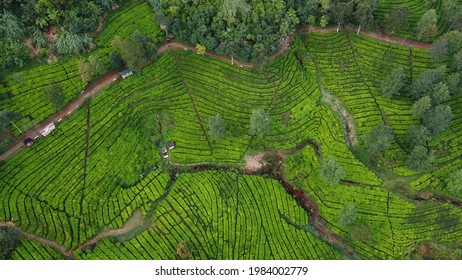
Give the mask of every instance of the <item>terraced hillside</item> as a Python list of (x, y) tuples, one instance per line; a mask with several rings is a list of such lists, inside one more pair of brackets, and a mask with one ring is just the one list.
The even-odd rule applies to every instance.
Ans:
[[(65, 97), (63, 103), (66, 104), (75, 98), (84, 89), (85, 85), (78, 73), (77, 61), (87, 58), (89, 56), (72, 56), (74, 57), (65, 58), (53, 63), (34, 66), (28, 69), (9, 74), (2, 78), (0, 85), (0, 106), (2, 110), (18, 113), (20, 116), (15, 120), (15, 124), (20, 130), (25, 131), (32, 128), (60, 109), (47, 102), (45, 96), (45, 88), (50, 85), (57, 85), (62, 88)], [(99, 57), (107, 64), (109, 60), (108, 56), (111, 51), (111, 43), (116, 33), (122, 38), (127, 37), (137, 30), (144, 34), (148, 35), (157, 43), (162, 41), (164, 33), (152, 18), (153, 14), (147, 2), (134, 2), (119, 9), (108, 18), (106, 25), (102, 32), (98, 37), (96, 41), (96, 50), (87, 55), (93, 55)]]
[[(462, 240), (461, 203), (444, 195), (447, 176), (462, 168), (460, 143), (461, 95), (452, 96), (449, 101), (454, 115), (452, 125), (428, 144), (437, 152), (436, 164), (427, 170), (416, 172), (404, 166), (410, 151), (405, 144), (410, 128), (420, 123), (410, 115), (412, 100), (404, 97), (385, 99), (380, 93), (382, 82), (395, 67), (402, 67), (410, 81), (426, 70), (441, 65), (431, 62), (427, 50), (412, 48), (342, 31), (336, 32), (302, 33), (295, 36), (288, 50), (270, 61), (265, 67), (244, 68), (225, 60), (172, 47), (155, 62), (126, 80), (119, 80), (82, 105), (50, 134), (0, 164), (0, 225), (16, 229), (20, 237), (10, 254), (13, 259), (380, 259), (406, 259), (425, 241), (460, 244)], [(80, 57), (72, 57), (50, 65), (44, 65), (7, 75), (0, 85), (0, 107), (23, 115), (14, 122), (22, 130), (30, 129), (60, 109), (47, 103), (42, 92), (48, 84), (58, 84), (64, 89), (66, 103), (72, 100), (85, 86), (78, 74), (76, 63)], [(107, 61), (115, 35), (126, 37), (138, 30), (158, 43), (165, 34), (153, 20), (150, 6), (145, 2), (134, 2), (122, 7), (107, 18), (105, 27), (96, 40), (97, 49), (91, 53)], [(393, 144), (379, 164), (372, 163), (361, 148), (367, 134), (380, 123), (390, 126), (393, 132)], [(270, 121), (270, 131), (262, 137), (249, 134), (252, 111), (257, 108), (267, 111)], [(335, 184), (327, 184), (321, 177), (322, 162), (334, 158), (346, 174)], [(218, 114), (227, 122), (224, 137), (215, 139), (210, 136), (208, 120)], [(425, 11), (425, 0), (400, 3), (411, 8), (411, 26)], [(356, 213), (354, 222), (345, 225), (341, 220), (345, 207), (353, 207)], [(377, 16), (382, 17), (398, 3), (383, 1)], [(160, 149), (172, 141), (177, 145), (164, 157)], [(435, 1), (435, 6), (441, 19), (441, 1)]]
[[(404, 258), (424, 240), (461, 242), (460, 208), (439, 198), (431, 202), (415, 200), (419, 192), (441, 189), (444, 176), (459, 168), (458, 139), (459, 96), (450, 100), (456, 117), (450, 128), (431, 143), (436, 147), (442, 145), (437, 166), (427, 172), (416, 173), (403, 166), (408, 151), (401, 145), (414, 122), (409, 115), (411, 101), (406, 99), (383, 99), (379, 93), (381, 80), (396, 66), (403, 66), (410, 78), (431, 66), (426, 51), (390, 44), (343, 32), (326, 34), (311, 33), (296, 37), (290, 50), (272, 60), (264, 69), (247, 69), (216, 59), (186, 51), (171, 51), (129, 79), (119, 81), (82, 106), (50, 135), (12, 157), (0, 166), (0, 224), (17, 227), (23, 235), (11, 257), (18, 259), (169, 259), (184, 258), (207, 259), (334, 259), (345, 258), (390, 259)], [(363, 161), (355, 149), (376, 124), (388, 124), (393, 128), (394, 142), (386, 157), (391, 159), (384, 168), (376, 168)], [(271, 120), (269, 133), (263, 137), (250, 136), (248, 132), (249, 120), (254, 108), (266, 109)], [(320, 161), (333, 157), (345, 170), (345, 176), (338, 184), (328, 185), (319, 176)], [(225, 137), (214, 140), (209, 136), (207, 119), (219, 113), (227, 123)], [(340, 224), (339, 217), (345, 204), (356, 206), (356, 221), (351, 227)], [(244, 168), (246, 155), (260, 155), (264, 162), (256, 171)], [(168, 158), (163, 158), (158, 149), (170, 141), (176, 142), (176, 148), (168, 152)]]

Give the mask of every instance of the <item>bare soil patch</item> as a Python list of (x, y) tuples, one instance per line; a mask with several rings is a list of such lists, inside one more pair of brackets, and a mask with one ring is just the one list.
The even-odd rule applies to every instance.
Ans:
[(264, 165), (264, 154), (262, 153), (254, 155), (249, 155), (245, 156), (246, 165), (246, 171), (249, 173), (251, 173), (259, 171)]

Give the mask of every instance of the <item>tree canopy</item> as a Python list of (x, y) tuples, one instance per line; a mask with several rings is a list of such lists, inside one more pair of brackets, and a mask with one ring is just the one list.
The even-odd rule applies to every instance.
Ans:
[(424, 14), (422, 16), (417, 23), (416, 27), (417, 37), (419, 40), (422, 39), (429, 39), (436, 35), (437, 31), (437, 15), (435, 10), (434, 9), (430, 9)]
[(452, 119), (452, 113), (451, 108), (447, 105), (438, 105), (431, 109), (429, 113), (425, 115), (423, 119), (423, 123), (433, 136), (444, 130), (448, 127)]
[(346, 175), (345, 170), (334, 158), (328, 158), (323, 160), (322, 159), (320, 166), (320, 178), (331, 186), (337, 184), (340, 180), (344, 179), (345, 175)]
[(365, 146), (369, 153), (373, 156), (379, 156), (383, 154), (391, 145), (393, 138), (392, 129), (388, 126), (380, 124), (373, 128), (373, 130), (365, 136), (364, 142)]
[(411, 153), (408, 157), (408, 159), (406, 163), (408, 167), (416, 171), (425, 169), (431, 166), (433, 163), (435, 159), (435, 155), (433, 150), (430, 150), (423, 146), (419, 145), (415, 146)]
[(356, 208), (354, 205), (346, 204), (341, 210), (341, 212), (339, 218), (339, 224), (343, 227), (347, 227), (353, 224), (356, 220)]
[(207, 124), (209, 129), (208, 131), (208, 135), (213, 139), (218, 139), (224, 137), (226, 129), (226, 123), (223, 119), (220, 114), (211, 117), (207, 119)]
[(252, 135), (261, 137), (265, 135), (269, 130), (271, 121), (269, 116), (268, 115), (263, 109), (259, 108), (257, 109), (253, 109), (252, 112), (250, 119), (250, 124), (249, 133)]
[(390, 98), (395, 95), (399, 95), (400, 93), (404, 88), (406, 84), (407, 79), (403, 69), (404, 68), (400, 67), (392, 70), (390, 74), (386, 79), (382, 81), (381, 87), (382, 91), (382, 95), (387, 98)]

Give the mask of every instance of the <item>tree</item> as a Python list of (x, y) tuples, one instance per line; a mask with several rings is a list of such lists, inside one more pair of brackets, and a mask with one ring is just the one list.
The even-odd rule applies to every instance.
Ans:
[(236, 21), (237, 14), (238, 12), (245, 16), (251, 9), (250, 5), (244, 0), (224, 0), (222, 5), (220, 9), (224, 19), (228, 24), (229, 25), (235, 23)]
[(429, 96), (426, 96), (422, 97), (414, 103), (411, 109), (411, 113), (414, 118), (419, 120), (422, 119), (429, 110), (431, 107), (431, 99)]
[(462, 69), (462, 50), (459, 50), (453, 57), (452, 64), (451, 66), (453, 71), (458, 71)]
[(117, 69), (123, 66), (124, 62), (120, 55), (115, 53), (110, 53), (109, 56), (109, 65), (110, 69)]
[(410, 87), (409, 93), (412, 98), (418, 99), (424, 95), (430, 95), (432, 90), (436, 84), (444, 80), (446, 68), (444, 65), (435, 69), (430, 69), (423, 72), (416, 78), (413, 81)]
[(451, 95), (455, 95), (461, 92), (461, 77), (460, 73), (453, 73), (449, 75), (446, 81), (446, 82), (448, 86), (449, 94)]
[(27, 50), (24, 45), (17, 41), (7, 40), (0, 38), (0, 66), (3, 68), (14, 67), (12, 66), (22, 67), (27, 60), (29, 59), (29, 55)]
[(392, 70), (389, 76), (383, 81), (381, 85), (382, 91), (382, 95), (387, 98), (390, 98), (395, 95), (399, 95), (399, 92), (402, 91), (406, 84), (407, 79), (403, 69), (404, 68), (400, 67)]
[(337, 184), (340, 180), (344, 179), (345, 175), (346, 175), (345, 170), (334, 158), (329, 158), (322, 160), (320, 166), (320, 175), (321, 179), (327, 183), (332, 186)]
[(437, 40), (432, 43), (431, 52), (431, 59), (436, 62), (440, 62), (445, 60), (448, 58), (449, 48), (449, 44), (447, 39), (446, 38), (442, 38)]
[(119, 50), (121, 56), (127, 67), (136, 72), (141, 70), (145, 66), (153, 61), (155, 57), (156, 53), (156, 49), (153, 41), (149, 38), (145, 36), (138, 31), (135, 31), (132, 36), (125, 39), (122, 39), (115, 37), (112, 43), (113, 47)]
[(89, 61), (79, 60), (77, 63), (79, 74), (85, 83), (90, 81), (95, 77), (99, 76), (105, 73), (107, 67), (106, 66), (103, 61), (96, 56), (90, 56), (88, 60)]
[(94, 47), (93, 40), (88, 34), (81, 35), (72, 33), (65, 31), (57, 36), (57, 39), (55, 43), (55, 49), (57, 53), (62, 54), (79, 54), (88, 51)]
[(433, 89), (432, 96), (432, 100), (435, 105), (437, 105), (449, 99), (450, 96), (448, 87), (445, 83), (441, 82), (438, 82)]
[(189, 241), (183, 240), (178, 245), (176, 249), (176, 252), (180, 259), (185, 259), (192, 256), (193, 254), (194, 249), (194, 245)]
[(339, 222), (340, 226), (345, 227), (347, 227), (353, 224), (356, 220), (356, 207), (353, 205), (347, 204), (342, 208), (341, 213), (339, 218)]
[(409, 148), (412, 149), (417, 146), (426, 146), (428, 141), (430, 141), (432, 137), (428, 129), (424, 126), (420, 125), (421, 126), (416, 126), (412, 127), (409, 134), (407, 138), (407, 143)]
[(382, 155), (385, 151), (391, 147), (391, 143), (393, 139), (392, 129), (388, 126), (380, 124), (375, 126), (372, 131), (365, 136), (364, 143), (366, 148), (372, 156), (377, 156)]
[(2, 131), (10, 125), (14, 119), (19, 118), (21, 115), (19, 113), (15, 112), (4, 111), (0, 111), (0, 132)]
[(355, 15), (356, 21), (360, 24), (358, 25), (363, 26), (367, 28), (371, 27), (373, 24), (374, 17), (373, 13), (377, 10), (379, 6), (379, 2), (376, 0), (373, 0), (369, 1), (365, 1), (359, 2), (356, 6)]
[(78, 71), (80, 76), (84, 83), (85, 83), (89, 82), (92, 78), (92, 74), (91, 70), (90, 65), (87, 61), (81, 60), (80, 59), (77, 63)]
[(446, 185), (444, 189), (448, 194), (460, 199), (462, 198), (462, 169), (459, 169), (449, 174), (444, 181)]
[(213, 139), (218, 139), (224, 137), (226, 129), (226, 123), (223, 119), (220, 114), (218, 114), (209, 118), (208, 117), (207, 123), (209, 128), (208, 133), (208, 135)]
[(250, 127), (249, 131), (250, 135), (252, 135), (260, 137), (264, 136), (269, 130), (270, 126), (270, 118), (266, 112), (263, 109), (259, 108), (257, 109), (253, 109), (252, 112), (250, 119)]
[(393, 34), (395, 31), (408, 28), (409, 25), (408, 21), (408, 17), (410, 14), (409, 8), (405, 7), (397, 7), (399, 8), (394, 8), (390, 13), (386, 15), (383, 24), (384, 31), (389, 34)]
[(339, 2), (331, 4), (329, 10), (330, 14), (330, 18), (334, 20), (337, 24), (343, 25), (349, 22), (353, 16), (353, 1), (349, 2)]
[(435, 10), (434, 9), (430, 9), (423, 15), (422, 16), (417, 23), (416, 27), (417, 37), (419, 40), (422, 39), (429, 39), (435, 36), (437, 32), (437, 15)]
[(200, 55), (204, 55), (206, 52), (206, 48), (205, 46), (200, 44), (196, 44), (196, 53)]
[(15, 247), (17, 242), (19, 238), (19, 234), (14, 228), (7, 226), (0, 226), (0, 260), (4, 260), (9, 259), (11, 253)]
[(299, 19), (301, 23), (307, 23), (311, 24), (310, 21), (310, 17), (314, 17), (313, 15), (316, 11), (321, 1), (317, 0), (295, 0), (294, 3), (294, 7)]
[(17, 41), (21, 38), (23, 34), (23, 30), (21, 26), (20, 22), (16, 16), (12, 13), (9, 11), (4, 10), (0, 15), (0, 33), (2, 37), (15, 41)]
[(60, 85), (56, 84), (52, 84), (45, 87), (44, 94), (46, 102), (57, 108), (61, 108), (64, 104), (65, 100), (65, 95)]
[(409, 168), (417, 171), (425, 169), (431, 166), (433, 163), (435, 159), (435, 155), (433, 150), (430, 150), (423, 146), (418, 145), (416, 146), (415, 146), (410, 155), (409, 155), (406, 163)]
[(452, 118), (452, 114), (451, 109), (448, 105), (438, 105), (431, 109), (429, 113), (425, 115), (423, 119), (423, 123), (433, 136), (444, 130), (448, 127), (450, 123)]
[(451, 31), (446, 35), (448, 42), (448, 52), (451, 54), (455, 53), (457, 51), (462, 48), (462, 32), (457, 30), (453, 30), (455, 31)]

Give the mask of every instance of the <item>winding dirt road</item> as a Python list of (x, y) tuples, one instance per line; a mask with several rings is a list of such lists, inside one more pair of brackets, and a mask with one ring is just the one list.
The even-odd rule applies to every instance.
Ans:
[[(118, 72), (112, 71), (91, 83), (88, 88), (81, 92), (78, 97), (69, 103), (68, 105), (33, 128), (25, 132), (19, 139), (18, 143), (0, 156), (0, 161), (6, 160), (25, 146), (22, 141), (27, 138), (39, 138), (42, 136), (37, 132), (49, 125), (61, 121), (65, 117), (70, 115), (83, 103), (86, 98), (93, 97), (105, 86), (112, 84), (117, 80)], [(363, 30), (359, 34), (372, 38), (390, 43), (403, 45), (411, 48), (430, 49), (432, 45), (429, 43), (419, 42), (390, 36), (383, 33), (376, 33), (371, 31)], [(299, 26), (294, 35), (285, 37), (283, 45), (276, 52), (269, 56), (269, 59), (273, 59), (284, 52), (288, 49), (293, 38), (298, 32), (303, 31), (322, 33), (327, 33), (338, 32), (336, 27), (321, 28), (309, 26)], [(167, 51), (174, 49), (179, 50), (185, 50), (196, 51), (195, 46), (188, 45), (183, 43), (173, 42), (169, 44), (165, 43), (158, 49), (158, 56)], [(206, 55), (212, 57), (234, 64), (240, 67), (244, 67), (249, 68), (255, 65), (249, 62), (244, 62), (221, 55), (215, 53), (210, 51), (206, 51)], [(357, 32), (354, 27), (350, 26), (340, 28), (353, 32)]]

